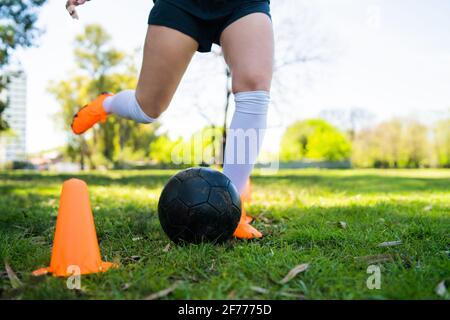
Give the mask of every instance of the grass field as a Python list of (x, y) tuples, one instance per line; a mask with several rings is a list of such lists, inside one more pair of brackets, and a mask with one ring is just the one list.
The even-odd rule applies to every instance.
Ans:
[[(282, 172), (275, 176), (258, 176), (254, 178), (254, 200), (248, 211), (257, 218), (255, 225), (267, 235), (260, 241), (232, 241), (224, 245), (174, 246), (167, 247), (169, 241), (160, 228), (156, 211), (157, 201), (163, 185), (174, 172), (164, 171), (93, 173), (77, 176), (88, 183), (103, 259), (120, 263), (120, 268), (100, 275), (82, 277), (82, 291), (67, 290), (65, 280), (47, 276), (36, 278), (30, 275), (31, 271), (49, 264), (61, 183), (71, 176), (33, 173), (0, 173), (0, 299), (141, 299), (178, 283), (178, 287), (163, 299), (438, 299), (449, 299), (448, 293), (437, 295), (436, 288), (441, 281), (450, 282), (450, 170), (396, 171), (354, 170), (350, 171), (291, 170)], [(381, 266), (381, 290), (369, 290), (366, 285), (367, 269), (371, 263)], [(285, 284), (279, 283), (293, 267), (308, 262), (309, 268)], [(14, 270), (23, 285), (13, 288), (5, 270), (5, 261)], [(379, 243), (401, 241), (400, 245), (380, 248)]]

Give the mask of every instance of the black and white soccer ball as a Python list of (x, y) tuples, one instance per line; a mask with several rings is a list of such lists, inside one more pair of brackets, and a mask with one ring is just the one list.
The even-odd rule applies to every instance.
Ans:
[(165, 186), (159, 199), (158, 208), (159, 220), (164, 231), (174, 243), (194, 243), (207, 242), (220, 243), (230, 239), (237, 227), (241, 216), (241, 202), (239, 194), (236, 188), (226, 176), (218, 171), (206, 168), (191, 168), (177, 174), (170, 179)]

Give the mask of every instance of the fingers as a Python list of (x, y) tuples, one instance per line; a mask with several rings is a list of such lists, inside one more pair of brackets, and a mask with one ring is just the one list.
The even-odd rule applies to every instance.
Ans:
[(87, 1), (90, 1), (88, 0), (68, 0), (66, 3), (66, 8), (69, 13), (73, 19), (79, 19), (79, 17), (76, 11), (76, 6), (82, 5), (83, 4)]
[(73, 19), (79, 19), (79, 17), (76, 11), (75, 6), (76, 5), (70, 5), (66, 7), (67, 9), (67, 10)]

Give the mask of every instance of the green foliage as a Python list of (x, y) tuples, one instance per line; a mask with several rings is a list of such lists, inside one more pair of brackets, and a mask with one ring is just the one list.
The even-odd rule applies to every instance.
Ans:
[[(76, 63), (79, 69), (82, 70), (92, 78), (99, 80), (107, 74), (111, 74), (114, 68), (120, 67), (124, 61), (125, 53), (119, 51), (112, 47), (111, 44), (112, 38), (100, 25), (92, 24), (85, 27), (84, 33), (76, 36), (74, 47), (75, 45), (74, 54), (76, 58)], [(107, 85), (98, 81), (95, 86)]]
[(158, 137), (150, 146), (150, 158), (157, 163), (162, 164), (166, 164), (189, 165), (193, 166), (200, 165), (210, 165), (219, 164), (222, 158), (222, 136), (223, 130), (219, 127), (212, 127), (208, 126), (195, 133), (186, 141), (180, 138), (176, 140), (172, 140), (165, 134)]
[(150, 148), (150, 158), (157, 163), (162, 164), (169, 164), (173, 163), (177, 159), (182, 159), (182, 153), (184, 142), (181, 138), (174, 141), (169, 138), (166, 134), (162, 134), (158, 138), (151, 143)]
[(41, 7), (47, 0), (2, 0), (0, 8), (0, 68), (6, 65), (9, 61), (11, 52), (18, 47), (28, 47), (32, 45), (36, 37), (39, 33), (35, 26), (35, 24), (38, 18), (36, 8)]
[[(7, 77), (2, 75), (2, 71), (6, 65), (10, 62), (10, 58), (13, 51), (20, 47), (29, 47), (33, 44), (39, 32), (35, 25), (37, 18), (37, 8), (41, 7), (47, 0), (1, 0), (0, 9), (0, 95), (7, 86), (8, 81)], [(9, 125), (2, 115), (7, 106), (7, 101), (3, 101), (0, 97), (0, 132), (8, 129)]]
[(318, 119), (312, 119), (303, 121), (296, 122), (287, 129), (282, 139), (281, 145), (280, 158), (283, 161), (293, 161), (307, 159), (335, 161), (347, 160), (350, 156), (351, 152), (351, 145), (345, 135), (326, 121)]
[[(8, 123), (6, 121), (3, 116), (3, 114), (8, 105), (8, 103), (5, 98), (3, 101), (0, 97), (0, 132), (8, 130), (10, 128)], [(0, 79), (0, 93), (3, 91), (6, 86), (6, 83), (6, 81), (2, 81), (1, 77)], [(1, 82), (5, 82), (5, 83), (3, 83)]]
[[(448, 211), (450, 204), (450, 170), (295, 170), (281, 171), (276, 175), (253, 176), (253, 202), (248, 207), (248, 213), (255, 217), (254, 225), (266, 235), (259, 241), (231, 241), (223, 245), (170, 245), (158, 222), (157, 205), (162, 187), (176, 171), (156, 171), (124, 171), (81, 173), (77, 177), (87, 181), (103, 260), (119, 262), (121, 266), (104, 274), (82, 277), (82, 290), (68, 290), (64, 279), (49, 276), (37, 279), (30, 274), (32, 270), (49, 265), (61, 183), (72, 176), (18, 172), (0, 172), (0, 271), (4, 275), (4, 260), (8, 262), (24, 285), (15, 290), (6, 276), (0, 277), (0, 299), (143, 299), (180, 281), (179, 287), (164, 299), (321, 299), (445, 299), (435, 292), (440, 281), (449, 280), (450, 267), (449, 244), (450, 217)], [(381, 265), (382, 282), (380, 290), (367, 289), (367, 267), (372, 264)], [(309, 268), (284, 285), (278, 283), (293, 267), (309, 262)], [(381, 242), (402, 241), (401, 245), (390, 247), (378, 247)], [(377, 254), (380, 262), (370, 262)], [(255, 291), (256, 286), (268, 291)]]

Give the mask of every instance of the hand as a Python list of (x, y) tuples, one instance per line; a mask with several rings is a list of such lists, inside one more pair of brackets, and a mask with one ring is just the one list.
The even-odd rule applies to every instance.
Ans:
[(66, 3), (66, 8), (69, 13), (73, 19), (79, 19), (78, 15), (76, 11), (76, 6), (82, 5), (83, 4), (87, 1), (91, 1), (89, 0), (68, 0)]

